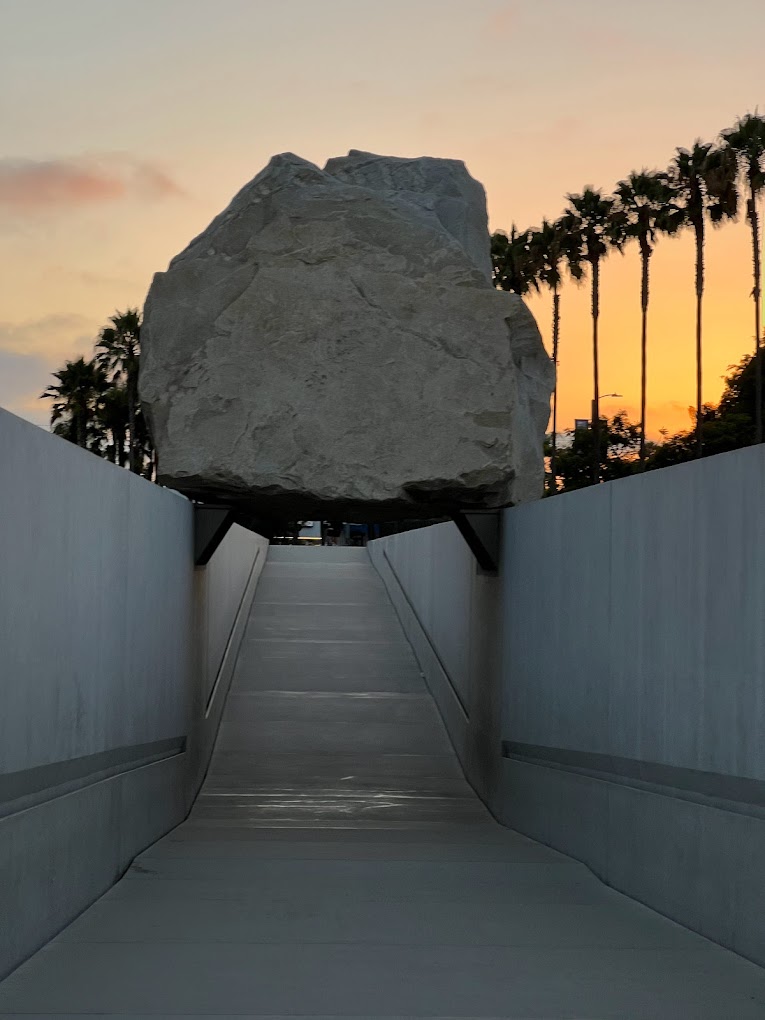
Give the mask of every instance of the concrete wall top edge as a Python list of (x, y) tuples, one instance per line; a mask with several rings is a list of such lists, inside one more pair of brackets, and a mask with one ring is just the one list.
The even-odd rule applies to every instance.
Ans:
[(765, 444), (719, 454), (626, 477), (605, 482), (596, 487), (591, 486), (507, 508), (502, 513), (515, 516), (525, 513), (538, 513), (553, 512), (553, 508), (565, 506), (571, 502), (588, 498), (608, 499), (613, 492), (628, 497), (632, 490), (660, 489), (677, 487), (678, 485), (714, 483), (723, 474), (765, 471)]
[(22, 446), (28, 455), (40, 454), (45, 457), (69, 460), (75, 470), (87, 472), (107, 472), (120, 478), (126, 486), (142, 488), (149, 494), (148, 498), (176, 500), (191, 507), (190, 501), (183, 494), (152, 482), (82, 448), (71, 442), (0, 407), (0, 453), (7, 443)]

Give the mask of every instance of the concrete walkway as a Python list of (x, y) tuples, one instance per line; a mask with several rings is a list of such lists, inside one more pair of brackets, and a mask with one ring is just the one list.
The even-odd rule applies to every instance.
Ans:
[(658, 1020), (745, 1020), (765, 1017), (765, 972), (605, 887), (583, 866), (496, 824), (466, 784), (383, 587), (363, 551), (276, 549), (263, 572), (208, 778), (188, 821), (139, 857), (124, 879), (49, 945), (0, 985), (0, 1016), (34, 1016), (346, 1018), (463, 1017)]

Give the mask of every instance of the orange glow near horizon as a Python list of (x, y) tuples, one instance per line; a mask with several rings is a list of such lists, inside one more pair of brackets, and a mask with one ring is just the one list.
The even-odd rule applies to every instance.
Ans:
[[(637, 19), (632, 4), (583, 0), (576, 6), (548, 0), (532, 6), (509, 0), (417, 0), (389, 0), (382, 9), (351, 0), (292, 1), (124, 0), (27, 1), (0, 6), (0, 59), (8, 95), (17, 98), (6, 119), (0, 156), (0, 404), (42, 425), (49, 408), (37, 398), (63, 360), (90, 351), (98, 329), (116, 309), (142, 304), (151, 279), (277, 151), (294, 151), (318, 164), (353, 147), (390, 154), (459, 157), (486, 187), (492, 228), (526, 227), (560, 214), (567, 194), (591, 183), (608, 191), (633, 168), (666, 166), (676, 146), (715, 136), (745, 111), (764, 106), (758, 33), (740, 28), (765, 24), (761, 0), (730, 0), (723, 20), (707, 0), (646, 0)], [(650, 437), (691, 426), (687, 408), (695, 402), (693, 254), (690, 237), (659, 241), (653, 261), (649, 343), (648, 429)], [(753, 349), (750, 242), (744, 219), (708, 235), (704, 346), (704, 399), (718, 401), (727, 367)], [(601, 390), (624, 395), (602, 401), (603, 414), (625, 409), (636, 420), (639, 400), (639, 264), (634, 246), (624, 255), (612, 254), (603, 267), (601, 314)], [(587, 281), (563, 287), (559, 387), (559, 428), (588, 415), (593, 380)], [(529, 300), (549, 347), (550, 297), (544, 293)], [(131, 55), (130, 73), (113, 74), (114, 39)]]
[[(693, 427), (689, 408), (696, 404), (694, 248), (690, 234), (682, 238), (660, 239), (651, 262), (651, 282), (648, 345), (647, 426), (649, 437), (659, 441), (662, 427), (673, 433)], [(728, 368), (754, 349), (751, 265), (748, 255), (749, 229), (743, 221), (709, 234), (707, 243), (702, 392), (705, 403), (718, 403)], [(623, 255), (613, 252), (604, 264), (601, 283), (600, 350), (600, 392), (622, 394), (621, 398), (603, 399), (600, 412), (608, 416), (625, 409), (632, 421), (640, 421), (640, 269), (638, 252), (634, 245)], [(589, 279), (579, 284), (571, 283), (563, 289), (559, 373), (559, 425), (562, 430), (571, 427), (575, 418), (589, 418), (592, 387), (592, 344)], [(528, 299), (550, 350), (551, 298), (543, 292)]]

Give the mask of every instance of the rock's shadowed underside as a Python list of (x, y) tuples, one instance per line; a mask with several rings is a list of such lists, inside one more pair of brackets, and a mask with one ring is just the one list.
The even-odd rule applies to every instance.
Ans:
[(278, 155), (152, 283), (145, 310), (140, 390), (158, 452), (159, 480), (199, 500), (227, 503), (252, 516), (361, 520), (446, 517), (458, 510), (498, 507), (538, 497), (543, 484), (542, 442), (554, 373), (533, 318), (519, 297), (496, 291), (491, 284), (485, 194), (460, 161), (433, 159), (396, 159), (352, 151), (347, 157), (330, 160), (325, 171), (291, 154)]

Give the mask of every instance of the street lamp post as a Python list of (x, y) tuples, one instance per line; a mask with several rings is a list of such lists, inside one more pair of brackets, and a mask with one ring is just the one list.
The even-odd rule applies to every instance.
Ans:
[[(598, 399), (593, 399), (591, 409), (591, 430), (593, 434), (593, 443), (599, 440), (599, 429), (594, 426), (597, 421), (598, 425), (600, 421), (599, 414), (599, 400), (609, 398), (618, 398), (623, 396), (619, 393), (609, 393), (600, 395)], [(600, 450), (596, 449), (594, 452), (595, 474), (594, 481), (597, 485), (600, 480)]]

